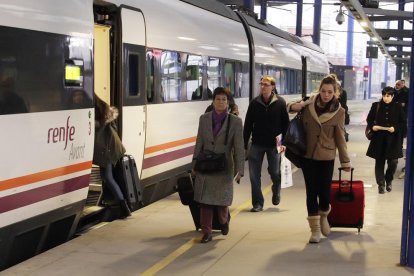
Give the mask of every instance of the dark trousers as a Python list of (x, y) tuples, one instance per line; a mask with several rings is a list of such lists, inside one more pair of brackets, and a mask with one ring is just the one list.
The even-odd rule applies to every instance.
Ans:
[(208, 234), (212, 232), (212, 225), (214, 210), (214, 208), (216, 208), (218, 212), (218, 216), (219, 222), (220, 224), (224, 224), (229, 221), (228, 220), (228, 206), (217, 206), (202, 204), (200, 204), (200, 222), (202, 231), (204, 234)]
[(329, 209), (330, 197), (331, 184), (333, 175), (334, 161), (335, 160), (323, 161), (307, 159), (304, 159), (302, 170), (304, 177), (306, 188), (306, 203), (307, 207), (308, 215), (317, 215), (319, 210), (324, 210), (324, 211)]
[[(398, 163), (398, 159), (389, 159), (382, 158), (378, 159), (375, 159), (375, 175), (377, 184), (381, 186), (385, 185), (385, 181), (388, 183), (392, 182), (395, 173), (397, 168)], [(387, 162), (387, 168), (385, 174), (384, 173), (385, 166), (385, 162)]]

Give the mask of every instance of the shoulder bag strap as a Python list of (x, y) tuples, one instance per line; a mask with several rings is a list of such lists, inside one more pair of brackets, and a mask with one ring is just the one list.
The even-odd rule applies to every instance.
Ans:
[(224, 145), (226, 146), (227, 144), (229, 131), (230, 125), (231, 114), (228, 114), (228, 124), (226, 130), (225, 142)]
[(375, 125), (377, 122), (377, 117), (380, 105), (380, 102), (377, 103), (377, 104), (375, 116), (374, 123)]

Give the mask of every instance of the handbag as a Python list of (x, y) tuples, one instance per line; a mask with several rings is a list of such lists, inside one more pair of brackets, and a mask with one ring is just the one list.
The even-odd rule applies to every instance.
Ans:
[(367, 125), (365, 131), (365, 135), (368, 140), (371, 140), (372, 139), (374, 135), (374, 131), (372, 129), (369, 125)]
[[(226, 154), (224, 153), (216, 153), (212, 151), (208, 150), (203, 150), (197, 155), (194, 170), (203, 173), (211, 173), (220, 172), (225, 170), (227, 165)], [(228, 122), (226, 130), (225, 142), (224, 144), (226, 147), (227, 143), (229, 130), (230, 122), (231, 115), (228, 115)]]
[(306, 153), (306, 136), (303, 124), (303, 116), (302, 112), (299, 112), (290, 122), (285, 136), (283, 140), (283, 143), (286, 147), (288, 149), (293, 153), (297, 155), (302, 156)]
[[(375, 132), (373, 131), (371, 126), (369, 125), (367, 125), (365, 131), (365, 135), (368, 140), (371, 140), (375, 134)], [(375, 125), (376, 123), (378, 111), (379, 109), (380, 103), (378, 102), (376, 109), (374, 124)]]

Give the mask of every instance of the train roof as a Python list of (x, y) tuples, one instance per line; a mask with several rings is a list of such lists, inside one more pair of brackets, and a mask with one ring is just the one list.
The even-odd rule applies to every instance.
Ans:
[[(270, 24), (262, 22), (253, 17), (243, 13), (244, 18), (245, 18), (250, 26), (290, 41), (318, 52), (323, 53), (325, 52), (317, 45), (302, 39), (299, 37), (290, 33), (280, 29)], [(179, 0), (198, 7), (220, 15), (237, 21), (240, 21), (234, 11), (222, 3), (218, 1), (192, 0)]]

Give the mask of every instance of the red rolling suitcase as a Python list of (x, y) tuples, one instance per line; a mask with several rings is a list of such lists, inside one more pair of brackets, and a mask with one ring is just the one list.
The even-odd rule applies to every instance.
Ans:
[(331, 227), (339, 227), (358, 228), (358, 233), (363, 226), (364, 218), (365, 199), (363, 181), (353, 181), (353, 172), (354, 168), (351, 169), (351, 175), (350, 180), (342, 180), (341, 175), (342, 168), (339, 168), (339, 181), (332, 180), (330, 202), (331, 200), (331, 211), (328, 216), (328, 220)]

